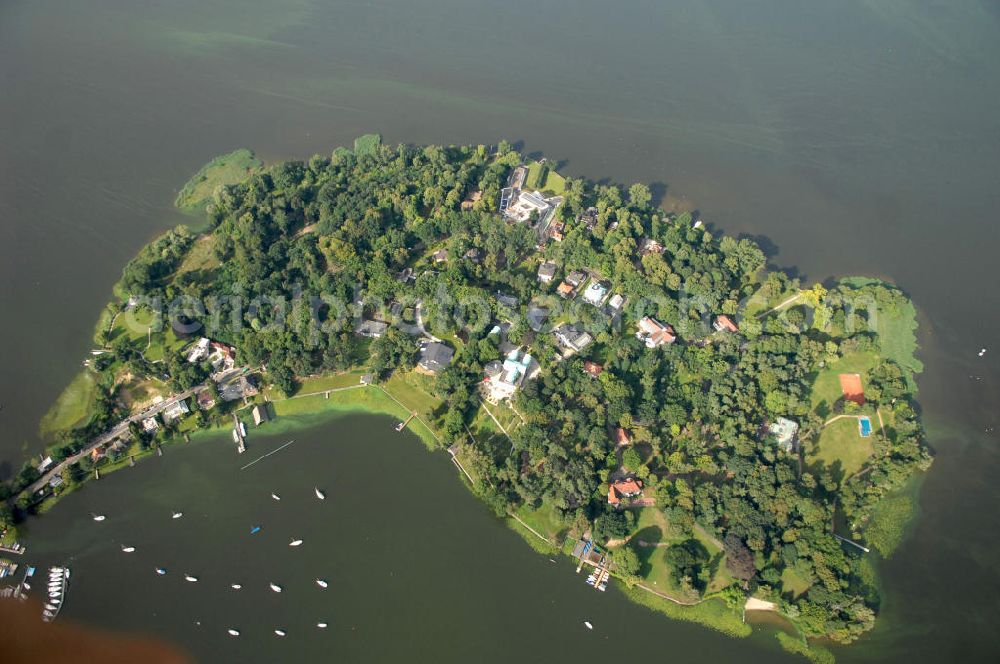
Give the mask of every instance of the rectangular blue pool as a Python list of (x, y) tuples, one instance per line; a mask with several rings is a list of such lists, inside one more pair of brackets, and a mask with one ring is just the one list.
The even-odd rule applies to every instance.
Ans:
[(871, 435), (872, 431), (871, 421), (869, 417), (864, 416), (859, 418), (859, 423), (860, 433), (861, 437), (868, 437)]

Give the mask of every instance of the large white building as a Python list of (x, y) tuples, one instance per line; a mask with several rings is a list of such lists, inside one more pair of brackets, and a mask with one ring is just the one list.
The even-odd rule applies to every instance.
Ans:
[(521, 191), (515, 201), (507, 207), (504, 213), (510, 219), (520, 222), (528, 221), (534, 211), (540, 219), (551, 208), (551, 204), (547, 202), (541, 193), (537, 191), (531, 192), (525, 191)]
[(510, 398), (522, 384), (530, 369), (533, 361), (528, 353), (520, 349), (513, 349), (507, 356), (503, 363), (501, 371), (492, 376), (486, 378), (485, 383), (490, 398), (494, 401)]

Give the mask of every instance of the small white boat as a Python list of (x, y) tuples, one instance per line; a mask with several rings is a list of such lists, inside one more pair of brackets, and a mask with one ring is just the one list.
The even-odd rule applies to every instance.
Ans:
[(286, 636), (286, 632), (284, 630), (280, 629), (275, 629), (274, 632), (277, 636), (282, 637)]
[(275, 592), (278, 593), (282, 592), (282, 587), (279, 585), (271, 581), (270, 585), (270, 589)]
[(323, 492), (317, 488), (314, 488), (314, 491), (317, 498), (321, 500), (324, 500), (326, 496), (324, 492)]
[(122, 546), (121, 548), (122, 552), (129, 553), (131, 553), (135, 551), (135, 547), (133, 546)]
[(606, 583), (604, 583), (599, 586), (598, 587), (599, 590), (603, 592), (606, 591), (607, 587)]
[(241, 584), (231, 584), (231, 588), (235, 590), (239, 590), (242, 588)]
[(294, 547), (300, 546), (303, 542), (303, 540), (301, 539), (294, 539), (290, 541), (289, 546)]
[(165, 575), (167, 571), (165, 568), (159, 567), (155, 569), (155, 570), (158, 575)]
[(318, 624), (317, 622), (317, 627), (321, 629), (325, 629), (327, 627), (327, 623), (325, 622), (319, 622)]
[(94, 514), (93, 516), (93, 520), (97, 522), (105, 521), (106, 517), (107, 516), (103, 515)]
[(229, 635), (233, 636), (235, 637), (240, 635), (240, 631), (237, 629), (231, 628), (227, 630)]
[(177, 511), (178, 512), (173, 512), (172, 517), (174, 519), (178, 519), (182, 517), (183, 516), (183, 512)]
[(189, 582), (197, 582), (198, 578), (192, 575), (186, 574), (185, 576), (185, 580)]
[(53, 592), (49, 592), (49, 597), (52, 599), (56, 599), (60, 597), (60, 593), (52, 591)]
[(324, 589), (328, 587), (328, 583), (327, 581), (323, 579), (317, 578), (316, 583), (320, 588), (324, 588)]
[(44, 607), (47, 611), (52, 611), (56, 610), (57, 606), (52, 604), (45, 604)]
[(592, 630), (593, 629), (593, 625), (588, 621), (584, 621), (583, 625), (584, 624), (589, 630)]
[(280, 501), (281, 499), (279, 495), (275, 493), (274, 494), (272, 491), (271, 496), (275, 501)]

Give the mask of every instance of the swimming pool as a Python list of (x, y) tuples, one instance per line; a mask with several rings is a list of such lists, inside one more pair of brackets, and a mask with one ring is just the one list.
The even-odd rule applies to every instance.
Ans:
[(871, 421), (869, 417), (864, 416), (859, 418), (859, 425), (860, 433), (861, 437), (868, 437), (871, 435), (872, 431)]

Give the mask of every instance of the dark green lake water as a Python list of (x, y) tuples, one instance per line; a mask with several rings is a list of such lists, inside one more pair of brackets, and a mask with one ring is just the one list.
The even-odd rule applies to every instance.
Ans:
[[(245, 145), (270, 160), (324, 153), (366, 131), (379, 131), (390, 142), (491, 142), (507, 137), (562, 163), (567, 174), (656, 183), (670, 198), (694, 203), (709, 223), (729, 233), (763, 236), (775, 262), (813, 280), (853, 273), (887, 276), (909, 292), (921, 309), (921, 404), (937, 459), (920, 492), (922, 515), (906, 545), (882, 570), (886, 603), (877, 630), (856, 647), (837, 652), (842, 661), (994, 661), (1000, 649), (994, 626), (1000, 614), (1000, 536), (994, 526), (1000, 505), (997, 423), (1000, 303), (995, 264), (1000, 204), (1000, 11), (989, 1), (767, 2), (472, 2), (453, 0), (170, 2), (9, 0), (0, 5), (0, 343), (2, 353), (0, 472), (40, 449), (37, 422), (85, 357), (94, 320), (123, 264), (150, 237), (183, 219), (170, 208), (176, 189), (210, 156)], [(307, 448), (341, 486), (375, 472), (382, 490), (323, 516), (306, 500), (287, 516), (312, 529), (300, 557), (325, 555), (351, 569), (357, 584), (317, 598), (297, 593), (287, 624), (328, 607), (339, 630), (350, 616), (358, 639), (333, 631), (281, 644), (312, 655), (333, 647), (348, 660), (384, 661), (407, 655), (563, 661), (598, 649), (700, 661), (773, 660), (769, 637), (747, 644), (660, 619), (610, 593), (595, 599), (569, 571), (551, 565), (491, 519), (461, 486), (445, 461), (391, 435), (377, 445), (358, 445), (343, 424), (303, 434), (293, 454), (268, 465), (268, 480), (307, 474)], [(230, 448), (204, 443), (171, 453), (88, 489), (32, 526), (30, 548), (78, 560), (69, 614), (112, 626), (144, 628), (169, 636), (200, 654), (273, 659), (272, 639), (229, 641), (191, 630), (191, 604), (232, 611), (246, 629), (269, 625), (282, 604), (257, 588), (238, 599), (147, 575), (151, 560), (121, 561), (114, 550), (127, 534), (145, 549), (161, 543), (171, 568), (196, 559), (206, 578), (234, 564), (265, 578), (291, 564), (287, 548), (239, 548), (247, 521), (277, 508), (253, 494), (253, 479), (236, 473)], [(176, 532), (160, 515), (180, 501), (214, 507)], [(407, 534), (416, 562), (379, 539), (391, 552), (360, 547), (368, 533)], [(103, 536), (83, 519), (92, 505), (121, 505)], [(584, 612), (603, 629), (582, 635), (577, 628)], [(408, 586), (381, 574), (383, 568), (408, 574)]]

